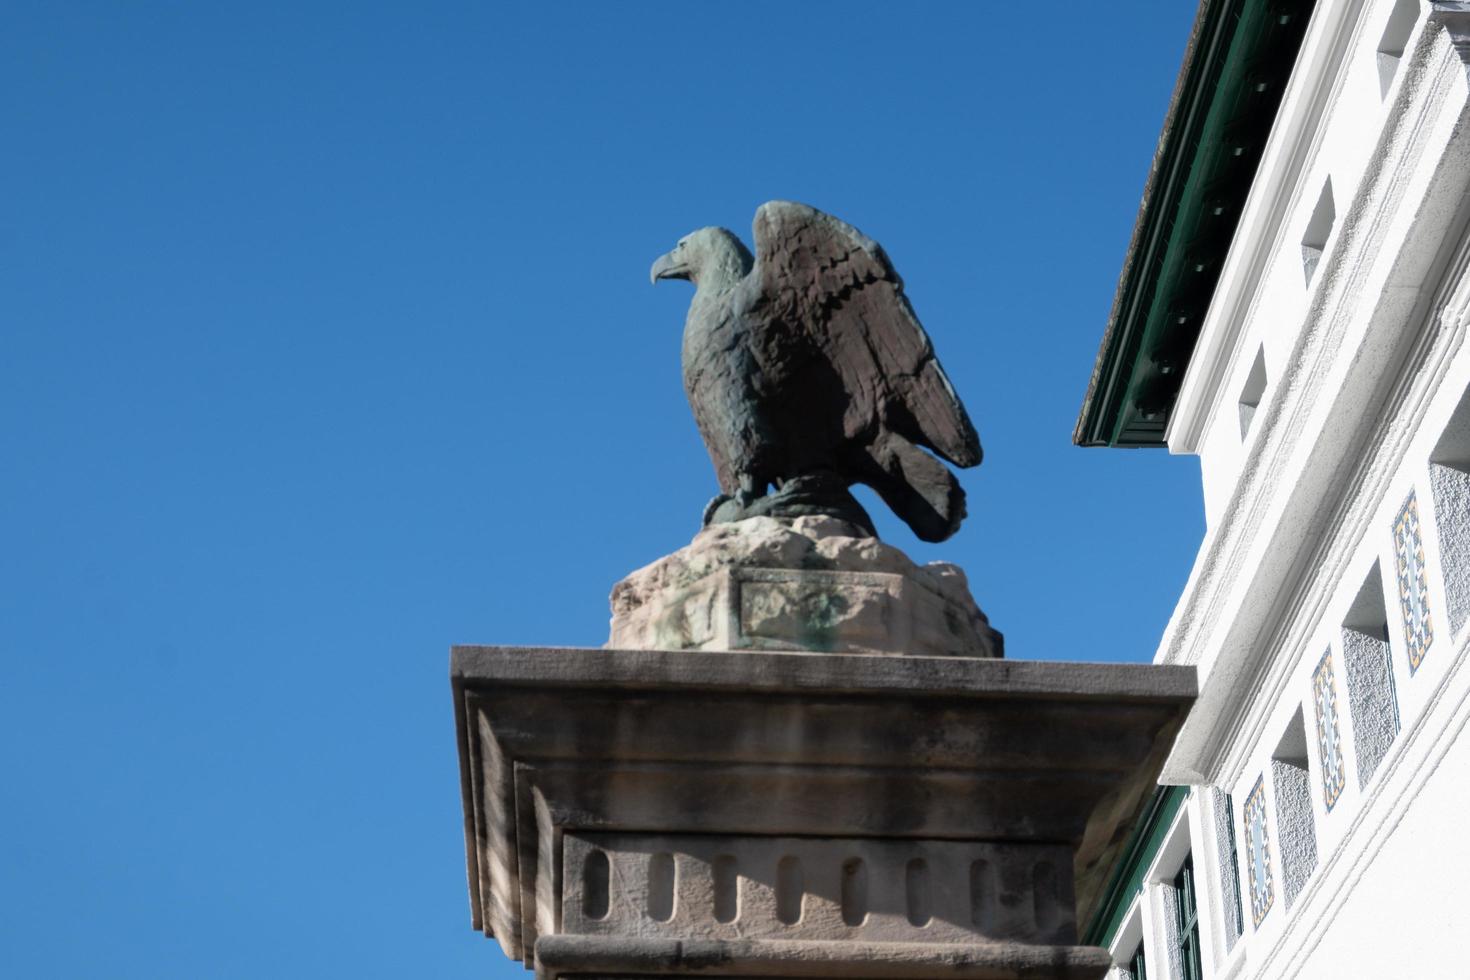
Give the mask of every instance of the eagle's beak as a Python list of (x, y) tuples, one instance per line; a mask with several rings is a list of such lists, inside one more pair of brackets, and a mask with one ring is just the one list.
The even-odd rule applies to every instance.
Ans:
[(672, 252), (662, 256), (653, 263), (650, 272), (650, 283), (655, 284), (661, 279), (668, 279), (672, 278), (683, 279), (689, 279), (689, 268), (675, 260)]

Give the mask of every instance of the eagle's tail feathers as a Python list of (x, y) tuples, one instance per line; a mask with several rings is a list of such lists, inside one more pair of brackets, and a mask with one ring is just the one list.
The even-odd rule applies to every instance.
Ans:
[(932, 542), (942, 541), (953, 535), (965, 517), (965, 494), (957, 478), (941, 461), (894, 433), (888, 432), (866, 450), (872, 464), (865, 480), (920, 539)]

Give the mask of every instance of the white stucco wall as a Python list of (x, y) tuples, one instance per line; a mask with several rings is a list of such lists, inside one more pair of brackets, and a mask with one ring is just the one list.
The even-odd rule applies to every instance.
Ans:
[[(1401, 0), (1320, 0), (1171, 422), (1170, 449), (1200, 455), (1209, 531), (1155, 660), (1199, 667), (1203, 693), (1165, 768), (1166, 781), (1198, 785), (1160, 859), (1161, 872), (1178, 865), (1178, 840), (1193, 840), (1207, 977), (1470, 977), (1457, 946), (1467, 920), (1462, 893), (1470, 879), (1470, 632), (1454, 590), (1468, 588), (1465, 495), (1444, 492), (1431, 462), (1451, 430), (1470, 440), (1470, 216), (1470, 6), (1423, 2), (1404, 59), (1384, 92), (1376, 49)], [(1411, 495), (1416, 498), (1433, 639), (1422, 659), (1413, 652), (1400, 602), (1395, 527)], [(1365, 602), (1386, 632), (1397, 730), (1382, 718), (1383, 701), (1363, 702), (1363, 674), (1350, 678), (1350, 657), (1362, 648), (1344, 629), (1361, 619)], [(1244, 805), (1260, 780), (1275, 895), (1266, 915), (1252, 922)], [(1218, 876), (1230, 852), (1219, 848), (1216, 792), (1230, 793), (1245, 926), (1233, 944)], [(1337, 221), (1312, 279), (1302, 271), (1301, 236), (1329, 179)], [(1259, 351), (1264, 353), (1268, 387), (1244, 439), (1237, 401)], [(1329, 662), (1337, 719), (1337, 749), (1322, 748), (1316, 686)], [(1373, 748), (1366, 772), (1360, 769), (1359, 744)], [(1313, 857), (1300, 863), (1309, 836)]]
[(1466, 933), (1466, 887), (1470, 880), (1470, 833), (1466, 833), (1470, 809), (1470, 739), (1460, 727), (1419, 794), (1401, 809), (1400, 816), (1376, 845), (1370, 861), (1350, 885), (1303, 964), (1297, 977), (1342, 980), (1346, 978), (1451, 977), (1470, 975), (1461, 943)]

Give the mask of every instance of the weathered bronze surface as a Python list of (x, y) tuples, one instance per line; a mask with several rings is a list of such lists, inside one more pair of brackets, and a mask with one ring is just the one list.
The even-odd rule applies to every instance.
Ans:
[(684, 278), (697, 285), (684, 330), (682, 363), (686, 392), (723, 492), (705, 508), (705, 524), (762, 515), (786, 517), (820, 514), (840, 517), (872, 532), (872, 522), (847, 487), (866, 483), (924, 541), (950, 538), (965, 517), (965, 495), (955, 475), (924, 448), (959, 467), (977, 466), (983, 456), (977, 434), (903, 291), (902, 282), (880, 245), (841, 221), (806, 205), (776, 201), (760, 206), (754, 219), (755, 256), (728, 230), (710, 227), (692, 232), (652, 266), (651, 279)]

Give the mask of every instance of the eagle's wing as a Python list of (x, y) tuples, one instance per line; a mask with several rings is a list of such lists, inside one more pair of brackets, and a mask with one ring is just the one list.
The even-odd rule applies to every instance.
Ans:
[(839, 373), (850, 396), (843, 427), (849, 436), (877, 437), (882, 426), (964, 468), (980, 463), (982, 452), (976, 431), (935, 355), (930, 341), (903, 292), (903, 284), (880, 245), (846, 223), (806, 205), (775, 200), (759, 207), (754, 220), (755, 264), (736, 303), (765, 306), (766, 315), (781, 319), (788, 329), (805, 333)]

